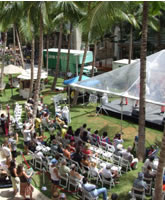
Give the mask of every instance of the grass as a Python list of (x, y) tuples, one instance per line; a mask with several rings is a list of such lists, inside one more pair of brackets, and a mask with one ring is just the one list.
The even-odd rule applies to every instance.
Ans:
[[(92, 132), (98, 128), (100, 136), (104, 131), (107, 131), (110, 138), (112, 139), (116, 133), (120, 131), (121, 127), (121, 123), (120, 119), (112, 118), (114, 117), (104, 115), (100, 115), (96, 116), (96, 104), (90, 104), (86, 105), (78, 105), (71, 108), (71, 124), (69, 124), (73, 127), (74, 131), (85, 123), (90, 127)], [(115, 192), (119, 194), (119, 200), (128, 200), (128, 193), (131, 189), (133, 181), (137, 176), (137, 174), (141, 169), (142, 163), (139, 163), (137, 170), (131, 171), (126, 174), (122, 175), (120, 179), (120, 183), (113, 188), (109, 193)], [(11, 96), (11, 89), (7, 84), (6, 94), (0, 97), (0, 102), (5, 110), (6, 104), (8, 104), (11, 106), (10, 113), (13, 114), (13, 110), (15, 102), (24, 105), (25, 100), (21, 99), (18, 89), (13, 89), (13, 96)], [(134, 123), (127, 121), (123, 121), (122, 124), (124, 134), (122, 136), (124, 140), (124, 147), (126, 148), (131, 145), (132, 146), (134, 138), (138, 132), (138, 125)], [(44, 97), (44, 103), (47, 104), (50, 110), (52, 117), (54, 116), (54, 105), (52, 99), (54, 95), (59, 93), (54, 91), (50, 90), (53, 79), (53, 77), (49, 77), (48, 83), (42, 93)], [(146, 128), (146, 146), (150, 146), (152, 144), (159, 141), (159, 144), (162, 138), (162, 132), (151, 128)], [(40, 190), (43, 185), (42, 174), (38, 174), (34, 176), (34, 182), (31, 183)], [(46, 196), (51, 197), (50, 187), (50, 183), (49, 178), (46, 174), (46, 185), (48, 189), (47, 191), (43, 192)], [(22, 134), (20, 134), (18, 146), (18, 152), (23, 151), (23, 141)], [(67, 193), (68, 200), (75, 199), (75, 196)], [(57, 86), (62, 86), (63, 79), (58, 79)], [(18, 156), (17, 161), (19, 163), (23, 161), (21, 157), (22, 156)], [(0, 142), (2, 143), (5, 137), (0, 137)], [(49, 133), (45, 131), (45, 135), (49, 138)], [(5, 82), (7, 83), (9, 79), (5, 78)], [(25, 112), (23, 112), (23, 119), (25, 116)], [(29, 158), (27, 155), (26, 157), (27, 161)]]

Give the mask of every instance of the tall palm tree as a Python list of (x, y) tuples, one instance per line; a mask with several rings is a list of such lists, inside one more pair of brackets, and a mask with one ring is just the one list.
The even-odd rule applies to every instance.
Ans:
[(3, 37), (3, 41), (2, 56), (2, 63), (1, 70), (0, 83), (0, 87), (3, 88), (3, 76), (4, 72), (5, 60), (5, 53), (6, 49), (7, 37), (7, 32), (4, 32), (3, 34), (4, 36)]
[(60, 56), (61, 51), (61, 47), (62, 41), (59, 41), (62, 39), (62, 35), (64, 24), (69, 22), (69, 20), (73, 20), (74, 18), (78, 18), (79, 20), (79, 10), (75, 2), (69, 2), (61, 1), (63, 2), (59, 2), (56, 4), (56, 8), (58, 12), (54, 20), (59, 20), (60, 18), (60, 33), (58, 45), (58, 52), (57, 57), (56, 68), (54, 80), (52, 86), (52, 91), (55, 87), (57, 82), (59, 70)]
[(149, 4), (146, 0), (143, 4), (143, 8), (142, 31), (141, 45), (140, 60), (141, 65), (140, 66), (140, 98), (139, 117), (139, 122), (138, 141), (138, 157), (140, 161), (143, 161), (145, 154), (145, 103), (146, 85), (146, 65), (147, 47), (147, 43), (148, 21), (148, 10)]
[(163, 177), (165, 162), (165, 158), (164, 160), (165, 156), (165, 122), (164, 124), (164, 129), (162, 141), (161, 145), (161, 149), (160, 153), (159, 162), (157, 170), (156, 178), (155, 183), (155, 196), (154, 200), (162, 200), (162, 192), (163, 178), (161, 177)]
[[(124, 3), (125, 2), (111, 2), (106, 1), (102, 2), (88, 2), (86, 10), (86, 18), (85, 16), (83, 21), (82, 19), (82, 26), (86, 29), (85, 34), (85, 46), (82, 64), (81, 67), (79, 77), (79, 81), (81, 80), (83, 72), (84, 65), (86, 57), (88, 47), (89, 37), (91, 30), (97, 27), (99, 31), (103, 32), (103, 30), (111, 27), (112, 23), (119, 14), (121, 10), (121, 8)], [(73, 102), (74, 105), (77, 104), (78, 93), (76, 90), (75, 95)]]

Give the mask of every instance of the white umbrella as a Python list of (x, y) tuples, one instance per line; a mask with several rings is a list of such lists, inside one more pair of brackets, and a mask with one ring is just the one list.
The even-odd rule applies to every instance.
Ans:
[[(13, 65), (10, 64), (10, 65), (5, 66), (4, 69), (4, 74), (7, 75), (21, 74), (25, 71), (22, 67)], [(1, 70), (0, 68), (0, 72), (1, 74)]]

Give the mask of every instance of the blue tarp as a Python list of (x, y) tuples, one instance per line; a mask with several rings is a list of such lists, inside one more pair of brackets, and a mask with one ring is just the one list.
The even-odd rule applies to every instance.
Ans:
[[(76, 77), (66, 80), (62, 83), (65, 85), (69, 85), (75, 83), (77, 83), (79, 79), (79, 76), (76, 76)], [(90, 78), (88, 77), (83, 75), (81, 80), (84, 81), (82, 80), (86, 80)]]

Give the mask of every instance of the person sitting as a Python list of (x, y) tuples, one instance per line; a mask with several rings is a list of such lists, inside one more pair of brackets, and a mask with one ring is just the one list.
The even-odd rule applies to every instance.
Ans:
[(63, 127), (65, 124), (65, 122), (61, 119), (59, 114), (56, 114), (56, 119), (55, 117), (56, 122), (61, 126), (59, 127)]
[(74, 140), (71, 140), (69, 146), (71, 154), (72, 153), (76, 151), (75, 147), (75, 143)]
[(138, 173), (138, 178), (135, 179), (133, 184), (133, 188), (134, 187), (138, 189), (148, 189), (148, 187), (146, 183), (143, 179), (144, 179), (144, 174), (141, 172)]
[(92, 160), (90, 167), (90, 172), (95, 176), (99, 174), (99, 169), (97, 167), (97, 163), (93, 161)]
[(81, 140), (84, 142), (89, 142), (88, 133), (89, 132), (85, 131), (82, 133)]
[(67, 165), (66, 167), (66, 160), (65, 159), (61, 161), (61, 166), (60, 164), (59, 170), (60, 174), (65, 176), (65, 175), (70, 173), (71, 170), (70, 169)]
[(81, 126), (80, 129), (80, 137), (84, 136), (83, 135), (83, 132), (86, 131), (87, 125), (88, 124), (83, 124), (82, 128)]
[(84, 155), (82, 158), (81, 163), (85, 166), (90, 167), (90, 163), (91, 164), (89, 160), (87, 155)]
[(82, 153), (89, 156), (92, 155), (92, 152), (89, 148), (90, 144), (88, 143), (87, 142), (84, 146), (83, 150), (82, 148)]
[(95, 145), (100, 143), (100, 136), (97, 134), (99, 134), (98, 129), (97, 131), (96, 129), (92, 135), (92, 139), (93, 137), (92, 142), (92, 143), (96, 144)]
[(72, 129), (72, 126), (69, 126), (67, 132), (68, 135), (73, 136), (74, 136), (74, 133)]
[(115, 149), (114, 154), (118, 156), (121, 156), (122, 155), (123, 145), (122, 144), (118, 144), (116, 148)]
[(130, 145), (127, 149), (128, 150), (122, 153), (122, 158), (128, 161), (129, 161), (130, 165), (132, 169), (135, 169), (138, 162), (138, 159), (137, 158), (133, 158), (135, 157), (131, 154), (132, 148)]
[(80, 183), (81, 181), (83, 177), (83, 176), (79, 174), (76, 170), (76, 166), (77, 165), (73, 164), (71, 166), (70, 176), (75, 179), (79, 181)]
[(152, 170), (151, 166), (149, 165), (148, 164), (147, 168), (144, 173), (144, 178), (150, 178), (154, 179), (156, 177), (156, 173), (153, 171)]
[(78, 163), (81, 167), (81, 164), (82, 156), (80, 151), (80, 147), (77, 147), (76, 150), (76, 152), (71, 155), (71, 159), (75, 161), (75, 162), (79, 162)]
[(111, 164), (106, 164), (106, 168), (105, 166), (104, 168), (100, 170), (100, 175), (102, 176), (107, 180), (111, 180), (113, 178), (117, 177), (117, 173), (112, 173), (111, 170), (111, 166), (112, 168)]
[(148, 166), (150, 166), (152, 170), (156, 170), (155, 169), (153, 162), (155, 158), (156, 157), (149, 157), (151, 158), (147, 158), (144, 163), (143, 168), (143, 173), (145, 173), (147, 169)]
[(111, 144), (110, 140), (108, 136), (107, 132), (103, 132), (103, 136), (101, 137), (101, 141), (107, 143), (107, 144)]
[(62, 149), (63, 151), (64, 156), (69, 159), (71, 158), (71, 154), (69, 145), (68, 144), (64, 150), (64, 148)]
[(119, 144), (123, 144), (124, 141), (123, 140), (121, 137), (121, 134), (119, 133), (115, 135), (113, 142), (114, 147), (117, 148), (118, 143)]
[(97, 197), (101, 194), (103, 194), (103, 200), (108, 200), (107, 193), (107, 189), (105, 188), (101, 188), (97, 189), (96, 187), (97, 186), (89, 183), (88, 184), (88, 180), (85, 176), (83, 179), (83, 183), (82, 186), (85, 190), (91, 194), (91, 196), (96, 198)]

